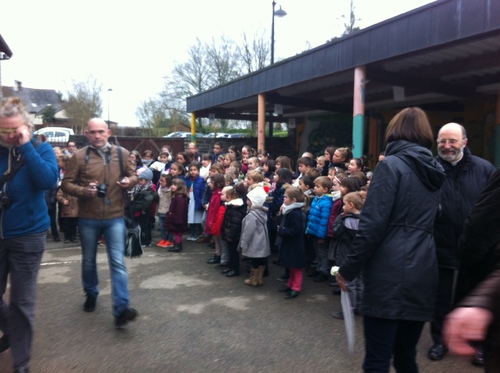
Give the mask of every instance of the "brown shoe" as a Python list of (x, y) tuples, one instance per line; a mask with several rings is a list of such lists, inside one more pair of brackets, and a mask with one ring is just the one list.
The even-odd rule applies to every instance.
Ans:
[(210, 237), (204, 236), (202, 236), (196, 240), (196, 243), (206, 243), (210, 241)]

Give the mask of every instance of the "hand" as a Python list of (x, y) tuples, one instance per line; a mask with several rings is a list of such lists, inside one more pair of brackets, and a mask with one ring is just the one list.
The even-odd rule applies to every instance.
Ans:
[(86, 196), (90, 197), (94, 197), (97, 196), (97, 191), (96, 187), (98, 183), (96, 180), (95, 182), (91, 183), (89, 183), (85, 190), (85, 192)]
[(117, 180), (117, 184), (121, 187), (125, 189), (129, 187), (130, 183), (130, 181), (128, 177), (124, 177), (122, 180), (118, 181)]
[(485, 339), (488, 327), (493, 320), (494, 316), (489, 310), (478, 307), (458, 307), (448, 315), (445, 321), (443, 332), (444, 341), (451, 352), (461, 355), (473, 355), (476, 349), (470, 345), (470, 342), (477, 341), (481, 341)]
[(336, 278), (338, 283), (341, 290), (345, 292), (347, 291), (347, 288), (345, 284), (345, 280), (341, 275), (340, 273), (337, 273)]
[(31, 134), (28, 128), (29, 127), (25, 125), (21, 125), (17, 130), (18, 139), (18, 143), (19, 145), (23, 145), (30, 141), (31, 137)]
[(63, 205), (69, 205), (69, 200), (64, 199), (63, 201)]

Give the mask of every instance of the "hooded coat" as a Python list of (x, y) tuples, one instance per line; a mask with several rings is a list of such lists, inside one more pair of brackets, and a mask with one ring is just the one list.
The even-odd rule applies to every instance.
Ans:
[(282, 219), (278, 228), (279, 244), (279, 250), (278, 261), (281, 266), (288, 268), (304, 268), (306, 264), (304, 241), (305, 221), (305, 214), (303, 211), (303, 203), (295, 203), (293, 207), (291, 204), (289, 209), (283, 211)]
[(386, 150), (386, 158), (377, 165), (360, 218), (359, 229), (353, 241), (351, 252), (340, 266), (339, 273), (347, 280), (352, 280), (363, 271), (364, 293), (362, 312), (365, 316), (397, 320), (427, 321), (433, 319), (438, 278), (437, 263), (433, 233), (433, 226), (439, 203), (439, 191), (445, 179), (443, 169), (433, 157), (431, 151), (417, 144), (402, 140), (388, 143)]
[(240, 248), (242, 255), (251, 258), (263, 258), (270, 255), (270, 246), (267, 225), (267, 208), (263, 207), (251, 207), (242, 222), (241, 234), (238, 247)]

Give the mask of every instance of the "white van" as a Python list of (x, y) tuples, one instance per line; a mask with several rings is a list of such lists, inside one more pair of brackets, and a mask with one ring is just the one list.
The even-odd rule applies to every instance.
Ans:
[(74, 135), (73, 129), (65, 127), (46, 127), (41, 129), (34, 132), (34, 134), (39, 136), (43, 134), (46, 138), (46, 141), (50, 143), (54, 142), (61, 143), (65, 143), (69, 141), (70, 135)]

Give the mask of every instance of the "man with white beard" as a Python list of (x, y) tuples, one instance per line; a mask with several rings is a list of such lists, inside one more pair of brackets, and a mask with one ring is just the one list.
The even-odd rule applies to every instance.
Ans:
[[(488, 183), (495, 169), (493, 165), (485, 160), (473, 155), (467, 147), (467, 140), (465, 128), (457, 123), (448, 123), (441, 128), (438, 134), (437, 143), (438, 155), (436, 159), (443, 167), (446, 173), (446, 179), (441, 190), (441, 199), (439, 212), (436, 218), (434, 228), (434, 235), (439, 272), (438, 294), (435, 311), (435, 318), (431, 325), (431, 333), (434, 344), (428, 351), (428, 357), (432, 360), (441, 360), (447, 351), (442, 338), (442, 331), (444, 318), (458, 301), (469, 292), (474, 284), (467, 283), (467, 279), (463, 273), (459, 273), (459, 262), (457, 254), (457, 243), (463, 229), (465, 221), (470, 211), (475, 204), (481, 192)], [(471, 362), (476, 365), (482, 365), (482, 351), (479, 351)]]

